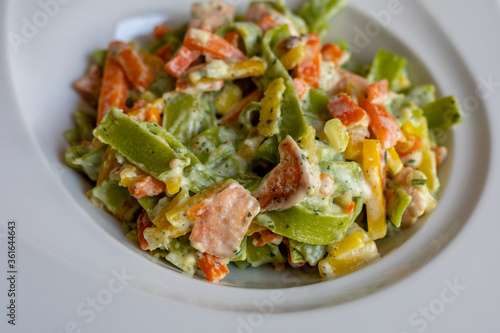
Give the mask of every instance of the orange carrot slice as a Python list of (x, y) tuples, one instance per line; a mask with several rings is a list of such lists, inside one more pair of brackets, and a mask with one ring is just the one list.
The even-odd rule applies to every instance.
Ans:
[(193, 51), (185, 46), (181, 46), (177, 53), (170, 61), (165, 64), (165, 70), (174, 77), (179, 78), (192, 63), (199, 57), (199, 53)]
[(191, 28), (187, 31), (184, 43), (186, 47), (194, 51), (198, 51), (204, 55), (212, 57), (216, 59), (230, 59), (245, 60), (246, 56), (243, 52), (223, 38), (205, 30)]
[(303, 79), (299, 78), (294, 78), (293, 80), (293, 84), (299, 98), (300, 100), (304, 96), (307, 91), (308, 86), (307, 88), (306, 82)]
[(322, 48), (321, 53), (323, 61), (330, 61), (334, 62), (336, 66), (338, 66), (340, 59), (343, 57), (344, 53), (341, 48), (337, 45), (332, 43), (326, 43)]
[(110, 43), (108, 54), (121, 65), (128, 79), (134, 87), (142, 91), (148, 88), (154, 79), (153, 75), (140, 56), (131, 46), (122, 42), (117, 41)]
[(160, 194), (165, 192), (166, 187), (165, 183), (161, 181), (156, 179), (149, 175), (148, 175), (134, 181), (129, 187), (129, 191), (134, 198), (139, 199), (144, 197), (153, 196)]
[(238, 43), (240, 36), (238, 32), (234, 31), (229, 31), (231, 32), (227, 32), (224, 36), (224, 39), (237, 48), (238, 47)]
[(97, 123), (98, 125), (104, 116), (110, 108), (115, 107), (124, 110), (126, 109), (126, 104), (128, 92), (128, 82), (124, 71), (118, 62), (111, 57), (107, 57), (105, 63), (104, 72), (99, 99)]
[(367, 87), (367, 100), (373, 104), (383, 104), (388, 97), (389, 97), (389, 86), (388, 81), (387, 79), (383, 79), (379, 81), (372, 84)]
[(197, 261), (198, 265), (207, 278), (210, 282), (214, 282), (216, 283), (225, 277), (229, 272), (229, 270), (225, 262), (209, 254), (205, 253), (199, 253), (197, 256)]
[(334, 96), (328, 101), (327, 106), (332, 116), (340, 120), (344, 126), (349, 127), (363, 120), (366, 116), (366, 112), (357, 105), (351, 98), (351, 97), (344, 93), (339, 94)]
[(363, 108), (369, 116), (370, 120), (370, 124), (369, 126), (375, 137), (380, 143), (382, 149), (387, 149), (395, 146), (398, 141), (404, 140), (404, 136), (399, 126), (394, 118), (386, 109), (383, 105), (372, 104), (367, 100), (362, 102)]
[(308, 85), (314, 88), (318, 88), (319, 84), (320, 74), (320, 59), (321, 49), (320, 42), (318, 34), (308, 33), (306, 36), (306, 55), (304, 59), (298, 64), (297, 71), (298, 77), (303, 79)]
[(257, 24), (261, 29), (264, 32), (268, 32), (266, 31), (270, 30), (279, 25), (271, 16), (267, 15), (266, 15), (258, 22), (257, 23)]
[(167, 33), (170, 31), (170, 27), (164, 24), (159, 24), (154, 27), (154, 36), (156, 39), (160, 39), (161, 38)]

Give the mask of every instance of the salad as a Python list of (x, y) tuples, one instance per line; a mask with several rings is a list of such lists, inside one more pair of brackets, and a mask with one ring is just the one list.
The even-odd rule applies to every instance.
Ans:
[(135, 42), (112, 41), (106, 50), (97, 50), (87, 73), (74, 84), (74, 88), (96, 112), (75, 111), (75, 129), (64, 132), (70, 146), (65, 156), (68, 165), (89, 178), (94, 184), (88, 195), (92, 203), (110, 213), (126, 227), (128, 237), (153, 256), (167, 261), (189, 275), (202, 274), (211, 282), (219, 282), (233, 269), (272, 264), (277, 269), (307, 265), (315, 268), (323, 279), (346, 274), (379, 257), (377, 241), (413, 225), (419, 217), (434, 210), (440, 184), (436, 169), (446, 156), (446, 148), (437, 144), (434, 133), (447, 130), (461, 120), (461, 111), (454, 96), (436, 99), (434, 85), (413, 85), (408, 76), (405, 59), (381, 48), (369, 65), (360, 64), (350, 57), (348, 44), (327, 42), (328, 22), (346, 3), (342, 0), (307, 0), (295, 14), (282, 2), (252, 2), (244, 16), (237, 16), (232, 6), (216, 1), (192, 4), (190, 22), (180, 27), (156, 26), (153, 33), (156, 41), (144, 48)]

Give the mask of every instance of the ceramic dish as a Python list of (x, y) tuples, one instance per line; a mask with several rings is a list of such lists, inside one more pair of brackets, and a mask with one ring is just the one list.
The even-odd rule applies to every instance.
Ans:
[[(27, 330), (43, 327), (43, 331), (95, 331), (166, 327), (191, 331), (204, 327), (213, 332), (260, 332), (304, 327), (322, 329), (336, 327), (343, 331), (361, 330), (398, 332), (439, 331), (483, 325), (484, 331), (493, 331), (494, 316), (481, 312), (481, 319), (457, 317), (462, 311), (494, 308), (493, 295), (499, 296), (498, 285), (484, 286), (500, 276), (500, 270), (490, 264), (491, 254), (499, 251), (494, 235), (500, 228), (494, 224), (494, 199), (500, 179), (492, 167), (498, 162), (499, 136), (490, 129), (500, 121), (492, 106), (499, 101), (498, 85), (499, 69), (493, 56), (499, 44), (493, 28), (456, 26), (456, 21), (446, 15), (447, 5), (454, 6), (462, 13), (468, 13), (471, 5), (465, 2), (436, 4), (401, 1), (397, 10), (383, 1), (353, 1), (335, 19), (330, 37), (347, 39), (360, 49), (357, 58), (368, 63), (380, 46), (408, 58), (410, 75), (416, 83), (431, 82), (437, 85), (439, 96), (455, 94), (464, 105), (464, 122), (443, 140), (450, 150), (450, 156), (440, 170), (444, 184), (437, 209), (417, 226), (382, 244), (382, 259), (372, 265), (339, 279), (317, 283), (302, 272), (275, 272), (268, 268), (239, 271), (235, 269), (218, 287), (200, 279), (191, 279), (172, 269), (155, 263), (128, 241), (112, 217), (92, 206), (85, 196), (86, 183), (63, 164), (62, 156), (66, 146), (60, 133), (71, 126), (70, 114), (80, 101), (69, 85), (84, 71), (86, 64), (82, 56), (104, 46), (114, 37), (129, 38), (165, 18), (174, 25), (186, 20), (190, 4), (150, 0), (125, 5), (118, 1), (54, 1), (2, 3), (2, 43), (0, 47), (0, 66), (4, 105), (1, 138), (6, 158), (1, 174), (8, 174), (2, 214), (2, 229), (9, 218), (17, 220), (20, 250), (19, 289), (19, 325)], [(479, 12), (492, 24), (500, 15), (497, 3), (491, 3), (475, 9), (477, 14), (469, 15), (471, 22), (484, 22)], [(26, 305), (33, 302), (50, 306), (38, 313)], [(232, 1), (241, 11), (248, 5), (243, 1)], [(97, 309), (89, 305), (88, 298), (97, 300)], [(469, 49), (483, 50), (480, 57)], [(462, 43), (467, 40), (472, 46), (464, 49)], [(14, 34), (23, 38), (13, 42)], [(426, 316), (420, 308), (429, 308)]]

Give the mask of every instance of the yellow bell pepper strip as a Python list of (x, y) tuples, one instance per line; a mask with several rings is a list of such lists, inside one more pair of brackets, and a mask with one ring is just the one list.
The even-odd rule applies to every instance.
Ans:
[(281, 115), (281, 104), (286, 87), (285, 87), (283, 78), (277, 78), (270, 83), (264, 93), (264, 96), (261, 102), (262, 106), (260, 113), (258, 128), (260, 134), (266, 137), (271, 137), (279, 132), (278, 122)]
[(300, 45), (296, 47), (289, 50), (279, 58), (280, 61), (287, 70), (290, 70), (296, 67), (306, 56), (306, 49), (305, 45)]
[(341, 240), (334, 243), (329, 246), (331, 255), (337, 257), (362, 245), (365, 241), (365, 236), (359, 231), (358, 231), (346, 236)]
[(214, 105), (216, 110), (218, 114), (225, 115), (229, 112), (232, 107), (241, 101), (242, 97), (242, 91), (237, 84), (226, 84), (221, 92), (217, 96)]
[(266, 69), (266, 64), (261, 58), (253, 57), (253, 58), (236, 62), (231, 62), (220, 60), (215, 60), (195, 70), (188, 73), (188, 77), (191, 83), (195, 84), (199, 81), (204, 78), (220, 80), (233, 80), (251, 77), (257, 77), (263, 75)]
[(329, 145), (338, 153), (344, 152), (348, 146), (349, 140), (349, 135), (346, 128), (339, 119), (331, 119), (325, 123), (324, 132), (327, 137)]
[(383, 187), (381, 174), (380, 147), (380, 142), (376, 140), (368, 139), (363, 140), (363, 168), (365, 179), (371, 190), (371, 195), (370, 199), (366, 201), (368, 232), (371, 239), (375, 240), (385, 237), (387, 231), (386, 220), (386, 205), (383, 193)]
[[(368, 241), (359, 246), (352, 249), (337, 256), (330, 255), (318, 263), (318, 267), (321, 277), (326, 278), (332, 278), (350, 272), (358, 267), (379, 257), (378, 251), (374, 241)], [(335, 245), (330, 245), (329, 248), (330, 248)]]
[(281, 103), (281, 120), (279, 126), (278, 140), (281, 141), (289, 135), (295, 140), (300, 140), (303, 136), (307, 134), (307, 123), (302, 110), (301, 104), (294, 87), (292, 79), (287, 71), (283, 66), (274, 53), (273, 48), (291, 35), (287, 25), (283, 25), (268, 31), (264, 36), (262, 43), (263, 56), (268, 65), (265, 75), (261, 77), (261, 82), (266, 89), (270, 82), (279, 77), (283, 78), (286, 90), (283, 94), (283, 99)]
[(387, 166), (392, 174), (396, 174), (403, 168), (403, 164), (395, 148), (393, 147), (390, 148), (386, 150), (387, 158)]
[(422, 158), (420, 163), (417, 169), (425, 175), (427, 179), (427, 187), (429, 191), (433, 193), (437, 192), (440, 186), (440, 182), (438, 177), (437, 170), (436, 153), (430, 148), (426, 147), (422, 149)]
[(422, 111), (427, 119), (429, 128), (432, 129), (438, 129), (445, 130), (461, 122), (462, 112), (460, 107), (455, 97), (453, 96), (449, 96), (437, 100), (422, 107)]

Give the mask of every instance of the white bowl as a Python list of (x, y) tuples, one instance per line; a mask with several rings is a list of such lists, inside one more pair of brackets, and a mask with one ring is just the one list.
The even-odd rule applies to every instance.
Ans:
[[(330, 36), (332, 40), (345, 39), (363, 51), (353, 56), (366, 63), (370, 62), (378, 48), (384, 47), (408, 59), (410, 76), (414, 83), (435, 83), (440, 96), (455, 94), (460, 102), (478, 103), (465, 108), (464, 122), (442, 140), (451, 153), (439, 172), (443, 184), (437, 209), (413, 227), (380, 242), (382, 257), (379, 261), (351, 274), (334, 280), (320, 281), (301, 271), (276, 272), (269, 268), (239, 270), (235, 268), (217, 287), (199, 278), (189, 278), (166, 264), (159, 265), (126, 238), (122, 229), (111, 216), (90, 204), (85, 195), (90, 185), (64, 164), (63, 155), (67, 147), (61, 132), (72, 127), (71, 113), (82, 105), (78, 96), (71, 88), (71, 83), (85, 71), (88, 58), (95, 49), (104, 49), (113, 38), (134, 35), (127, 27), (131, 19), (144, 18), (151, 23), (165, 18), (174, 25), (187, 21), (191, 1), (177, 2), (150, 0), (125, 3), (117, 0), (58, 3), (52, 8), (53, 16), (44, 13), (44, 9), (34, 1), (2, 3), (8, 31), (14, 33), (27, 41), (16, 46), (10, 41), (8, 56), (13, 91), (29, 135), (44, 160), (42, 167), (50, 167), (53, 176), (48, 180), (53, 197), (61, 199), (61, 189), (70, 200), (63, 200), (65, 218), (72, 217), (72, 222), (45, 221), (46, 227), (57, 231), (64, 237), (76, 238), (48, 246), (60, 250), (61, 255), (68, 259), (81, 261), (82, 266), (99, 274), (110, 275), (104, 264), (117, 259), (136, 275), (133, 287), (147, 292), (193, 304), (228, 310), (251, 311), (255, 309), (254, 300), (271, 300), (274, 291), (287, 302), (274, 301), (274, 312), (289, 312), (348, 302), (395, 284), (427, 264), (449, 244), (469, 219), (481, 197), (490, 169), (491, 133), (483, 100), (469, 98), (475, 90), (474, 78), (455, 47), (441, 28), (421, 4), (407, 2), (401, 14), (390, 14), (395, 26), (406, 28), (396, 31), (391, 24), (384, 28), (368, 14), (375, 5), (366, 1), (355, 1), (335, 17)], [(90, 251), (103, 263), (93, 262), (78, 248), (72, 247), (72, 242), (82, 243), (82, 239), (88, 241)], [(242, 11), (247, 5), (246, 1), (233, 0)], [(29, 24), (34, 25), (29, 36), (22, 33), (30, 30)], [(117, 33), (116, 27), (120, 22), (125, 23)], [(378, 10), (386, 8), (379, 0)], [(368, 38), (360, 37), (360, 28)], [(75, 236), (70, 230), (82, 230)]]

